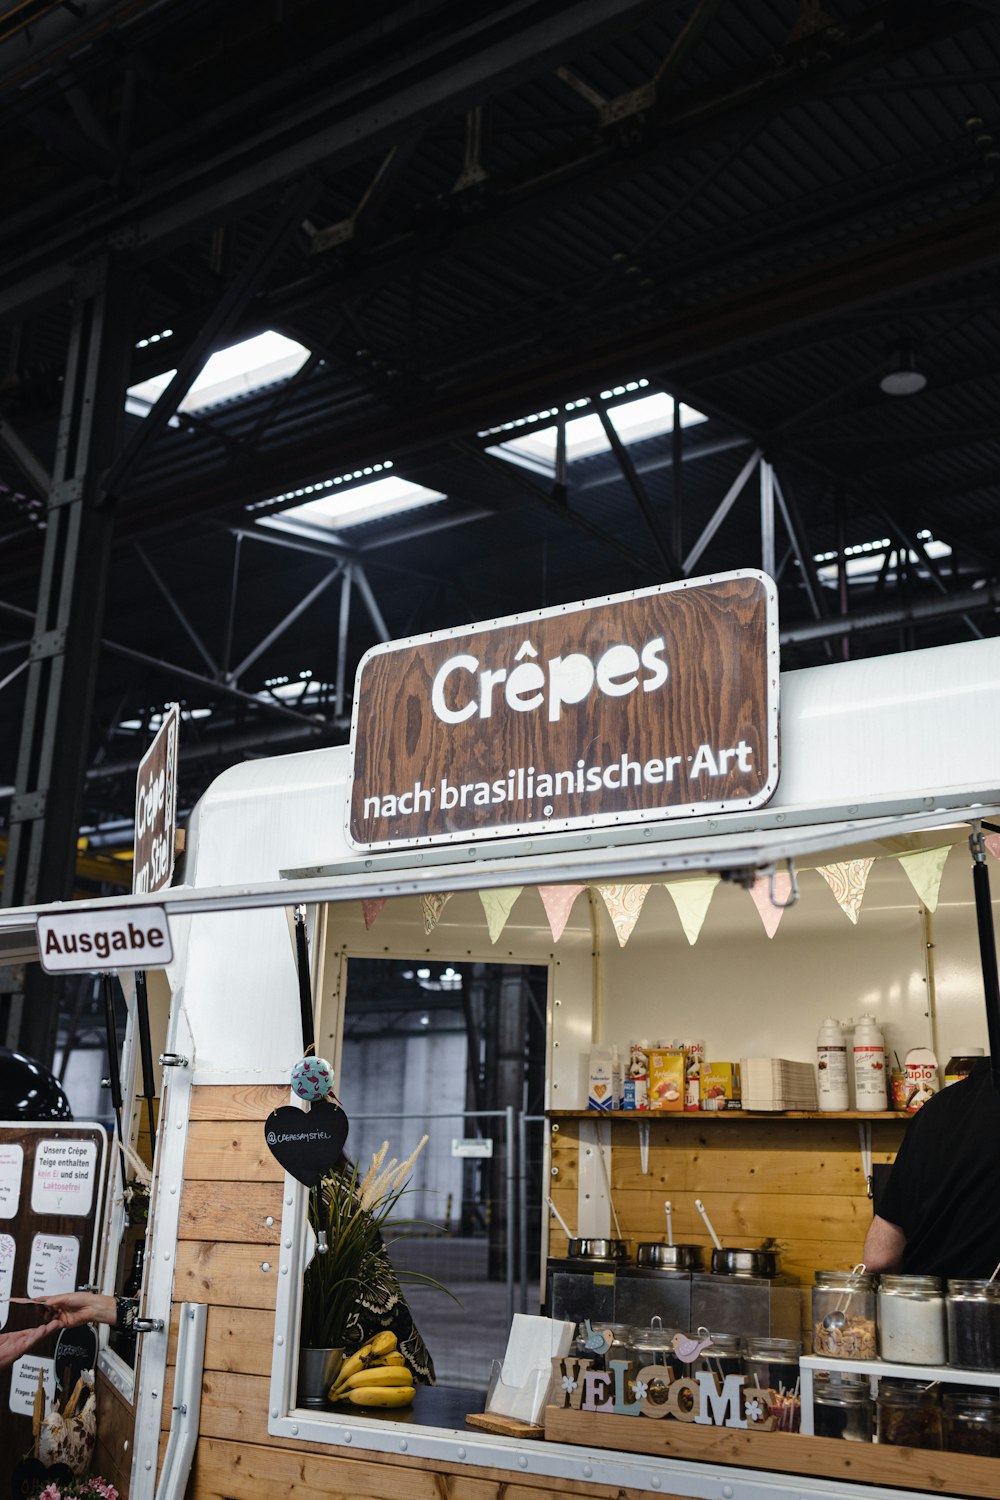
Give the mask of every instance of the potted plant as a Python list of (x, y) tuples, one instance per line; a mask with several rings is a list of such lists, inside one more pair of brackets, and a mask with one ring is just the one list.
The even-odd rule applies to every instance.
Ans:
[[(408, 1158), (400, 1163), (394, 1157), (386, 1163), (388, 1141), (382, 1144), (362, 1177), (356, 1164), (336, 1166), (309, 1195), (309, 1222), (316, 1239), (315, 1252), (304, 1273), (301, 1308), (298, 1401), (301, 1406), (324, 1406), (344, 1359), (379, 1330), (379, 1309), (400, 1301), (399, 1283), (406, 1281), (441, 1286), (432, 1279), (415, 1272), (398, 1272), (392, 1266), (383, 1232), (403, 1193), (412, 1167), (427, 1140), (426, 1134)], [(393, 1229), (416, 1222), (394, 1220)]]

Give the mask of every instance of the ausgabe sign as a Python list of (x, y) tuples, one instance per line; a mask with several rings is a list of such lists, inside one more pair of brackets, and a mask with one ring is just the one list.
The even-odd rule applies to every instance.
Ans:
[(37, 920), (37, 940), (42, 968), (49, 973), (89, 972), (117, 968), (137, 968), (144, 969), (165, 967), (172, 962), (172, 946), (166, 912), (163, 907), (149, 905), (96, 909), (83, 908), (74, 904), (64, 912), (40, 915)]
[(359, 665), (353, 709), (347, 837), (355, 847), (370, 849), (753, 809), (770, 800), (778, 778), (778, 642), (776, 588), (765, 574), (748, 570), (657, 587), (379, 645), (367, 653)]

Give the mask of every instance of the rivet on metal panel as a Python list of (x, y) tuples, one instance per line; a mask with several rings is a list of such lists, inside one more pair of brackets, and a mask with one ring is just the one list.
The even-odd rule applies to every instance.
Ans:
[(582, 1473), (585, 1478), (590, 1478), (593, 1474), (593, 1469), (592, 1465), (588, 1463), (583, 1466)]
[(345, 1430), (342, 1435), (344, 1444), (350, 1444), (352, 1441), (352, 1433)]
[(399, 1445), (400, 1452), (404, 1452), (408, 1451), (408, 1443), (405, 1438), (400, 1440)]
[(281, 1275), (287, 1275), (288, 1269), (288, 1265), (281, 1265)]
[(261, 1268), (262, 1272), (269, 1272), (271, 1268), (270, 1263), (265, 1261), (261, 1263)]
[(722, 1486), (722, 1495), (725, 1500), (731, 1500), (734, 1493), (733, 1487), (727, 1484)]
[(518, 1458), (519, 1466), (523, 1469), (527, 1468), (528, 1460), (526, 1456), (522, 1455)]
[(298, 1435), (299, 1429), (297, 1424), (293, 1424), (291, 1428), (291, 1435)]
[(284, 1339), (283, 1335), (279, 1334), (276, 1338), (275, 1342), (280, 1348), (284, 1343)]
[(278, 1408), (271, 1408), (270, 1414), (273, 1419), (278, 1417)]
[(172, 1195), (175, 1195), (177, 1191), (176, 1185), (171, 1185), (169, 1190)]

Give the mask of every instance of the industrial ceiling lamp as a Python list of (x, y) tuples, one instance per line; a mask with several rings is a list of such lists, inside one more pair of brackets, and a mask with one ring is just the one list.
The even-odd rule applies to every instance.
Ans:
[(922, 390), (927, 384), (927, 377), (918, 369), (912, 346), (908, 340), (900, 340), (890, 351), (890, 367), (880, 380), (880, 388), (886, 394), (893, 396), (905, 396), (914, 394)]

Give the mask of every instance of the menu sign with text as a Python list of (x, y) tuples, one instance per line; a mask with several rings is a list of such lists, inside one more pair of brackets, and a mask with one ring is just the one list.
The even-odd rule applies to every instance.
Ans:
[(367, 652), (359, 665), (354, 698), (347, 836), (353, 846), (368, 849), (750, 810), (765, 804), (775, 791), (778, 775), (778, 642), (776, 585), (761, 572), (744, 570), (536, 612), (380, 645)]
[(170, 707), (152, 744), (140, 764), (137, 777), (133, 877), (133, 894), (155, 892), (169, 885), (174, 870), (176, 815), (176, 779), (178, 754), (179, 707), (175, 704)]

